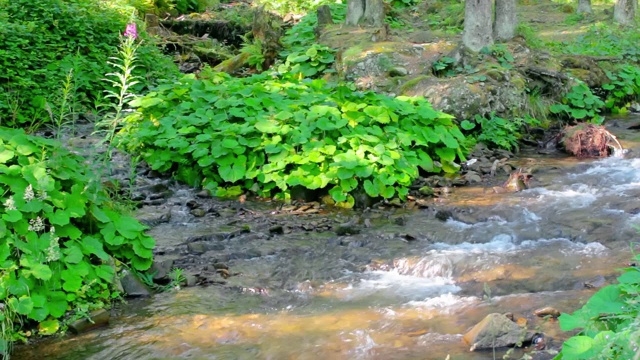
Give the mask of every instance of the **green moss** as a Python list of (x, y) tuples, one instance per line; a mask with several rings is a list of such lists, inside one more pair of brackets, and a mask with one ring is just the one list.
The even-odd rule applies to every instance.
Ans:
[(400, 94), (404, 94), (415, 87), (421, 82), (430, 78), (430, 76), (426, 75), (420, 75), (406, 82), (399, 87), (399, 92)]

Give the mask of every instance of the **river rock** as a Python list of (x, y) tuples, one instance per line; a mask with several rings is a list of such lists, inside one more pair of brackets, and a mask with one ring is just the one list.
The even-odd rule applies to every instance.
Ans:
[(556, 318), (560, 316), (561, 315), (560, 311), (552, 307), (543, 307), (545, 308), (541, 308), (534, 311), (534, 314), (539, 317), (552, 316), (550, 317)]
[(468, 332), (463, 337), (464, 341), (471, 346), (470, 351), (506, 347), (529, 341), (533, 338), (533, 333), (527, 331), (527, 329), (519, 326), (503, 314), (495, 313), (486, 316), (481, 322), (476, 325)]
[(156, 259), (153, 263), (150, 272), (154, 274), (153, 277), (154, 281), (161, 280), (167, 280), (170, 272), (175, 262), (171, 259), (160, 260)]
[(124, 291), (128, 297), (147, 297), (151, 295), (151, 291), (137, 276), (130, 272), (125, 269), (122, 273), (123, 275), (120, 280), (120, 282)]
[(190, 214), (194, 216), (195, 217), (204, 217), (206, 214), (206, 210), (201, 208), (195, 208), (190, 211)]
[(444, 222), (453, 217), (453, 215), (451, 211), (447, 210), (440, 210), (435, 214), (435, 218), (439, 220)]
[(432, 187), (428, 186), (423, 186), (418, 190), (421, 195), (426, 196), (434, 196), (434, 190)]
[(69, 330), (76, 334), (84, 333), (97, 328), (108, 325), (110, 318), (110, 312), (104, 309), (100, 309), (92, 312), (89, 314), (89, 318), (84, 318), (77, 320), (73, 322), (68, 325)]

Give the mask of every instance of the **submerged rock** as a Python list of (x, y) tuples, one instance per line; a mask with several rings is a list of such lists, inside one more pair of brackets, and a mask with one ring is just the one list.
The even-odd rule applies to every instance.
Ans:
[(468, 332), (463, 337), (464, 341), (471, 346), (470, 351), (506, 347), (520, 344), (530, 341), (534, 335), (525, 328), (521, 327), (503, 314), (494, 313), (486, 316), (481, 322), (476, 325)]
[(77, 320), (73, 322), (68, 325), (69, 330), (76, 334), (84, 333), (97, 328), (108, 325), (110, 318), (110, 312), (104, 309), (100, 309), (90, 313), (88, 318), (84, 318)]

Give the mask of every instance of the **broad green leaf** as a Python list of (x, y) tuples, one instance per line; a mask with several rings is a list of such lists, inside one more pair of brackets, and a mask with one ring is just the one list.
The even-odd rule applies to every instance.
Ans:
[(33, 302), (31, 298), (27, 296), (22, 296), (18, 299), (14, 297), (9, 299), (9, 304), (13, 310), (17, 313), (21, 315), (28, 315), (33, 309)]
[(45, 280), (45, 281), (50, 279), (52, 275), (52, 272), (50, 268), (45, 264), (37, 263), (31, 265), (29, 270), (28, 273), (34, 277), (41, 280)]
[(378, 188), (371, 180), (368, 179), (363, 182), (363, 187), (365, 191), (370, 197), (374, 198), (379, 196), (380, 192)]
[(69, 215), (66, 210), (63, 210), (57, 209), (53, 215), (49, 217), (49, 221), (53, 224), (55, 225), (62, 226), (69, 224), (69, 219), (70, 221)]
[(280, 128), (280, 127), (276, 122), (267, 120), (264, 120), (260, 121), (255, 124), (255, 128), (259, 131), (265, 133), (275, 133), (279, 132)]
[(624, 273), (617, 279), (619, 283), (626, 284), (640, 284), (640, 272), (635, 268), (633, 268)]
[(126, 216), (122, 216), (115, 220), (114, 223), (116, 231), (124, 237), (128, 239), (134, 239), (138, 237), (138, 236), (147, 228), (135, 219), (131, 217)]
[(563, 343), (562, 351), (563, 359), (569, 360), (594, 359), (596, 354), (594, 354), (593, 349), (594, 340), (587, 336), (573, 336)]
[(81, 244), (83, 249), (83, 253), (87, 255), (94, 255), (101, 259), (105, 261), (109, 259), (109, 255), (104, 251), (103, 246), (101, 241), (96, 238), (92, 236), (86, 236), (82, 239)]
[(56, 333), (59, 329), (60, 328), (60, 324), (58, 320), (52, 319), (54, 320), (48, 320), (40, 322), (40, 323), (38, 327), (39, 334), (44, 335), (52, 335)]
[(71, 264), (76, 264), (83, 260), (84, 256), (81, 249), (76, 245), (67, 245), (67, 248), (66, 248), (61, 251), (65, 254), (64, 258), (64, 262)]
[(108, 265), (99, 265), (94, 268), (95, 271), (97, 276), (103, 279), (108, 282), (112, 282), (115, 275), (115, 273), (114, 268)]
[(3, 164), (7, 163), (10, 160), (14, 157), (15, 153), (15, 152), (11, 150), (4, 148), (6, 149), (1, 150), (0, 153), (0, 163)]

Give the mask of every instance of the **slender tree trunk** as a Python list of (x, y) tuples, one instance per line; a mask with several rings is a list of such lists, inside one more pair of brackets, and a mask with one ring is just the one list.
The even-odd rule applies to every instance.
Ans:
[(591, 14), (592, 13), (591, 0), (579, 0), (578, 3), (577, 13), (579, 14), (583, 13), (587, 14)]
[(464, 24), (463, 43), (466, 47), (475, 52), (480, 51), (483, 47), (493, 45), (492, 26), (492, 4), (491, 0), (465, 0), (465, 15)]
[(364, 19), (365, 23), (374, 27), (380, 27), (384, 25), (385, 13), (383, 0), (366, 0), (365, 3)]
[(385, 14), (384, 5), (384, 0), (348, 0), (347, 4), (346, 25), (351, 26), (355, 26), (363, 22), (369, 26), (380, 27), (384, 25)]
[(363, 18), (365, 10), (365, 0), (348, 0), (347, 4), (346, 25), (350, 26), (354, 26), (358, 25), (361, 19)]
[(614, 21), (622, 25), (627, 25), (631, 23), (635, 17), (635, 13), (637, 9), (637, 0), (617, 0), (614, 9)]
[(517, 25), (516, 6), (516, 0), (496, 0), (495, 5), (494, 39), (497, 41), (504, 41), (512, 39), (515, 35)]

